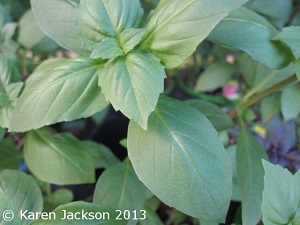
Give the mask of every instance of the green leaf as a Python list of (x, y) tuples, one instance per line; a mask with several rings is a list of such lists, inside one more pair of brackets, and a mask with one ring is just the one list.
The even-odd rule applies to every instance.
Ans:
[(60, 46), (69, 50), (77, 53), (83, 56), (89, 55), (88, 50), (84, 48), (81, 41), (78, 37), (79, 29), (76, 23), (77, 14), (76, 9), (78, 5), (77, 1), (63, 0), (31, 0), (32, 9), (39, 23), (42, 30), (50, 37), (57, 42)]
[(199, 219), (200, 225), (219, 225), (219, 223), (217, 223), (205, 220), (201, 219)]
[(232, 119), (217, 106), (209, 102), (201, 100), (195, 100), (197, 99), (193, 100), (190, 100), (186, 101), (186, 103), (199, 111), (210, 121), (217, 131), (221, 131), (222, 130), (227, 129), (233, 126), (233, 122)]
[(7, 41), (12, 38), (15, 33), (15, 31), (18, 25), (16, 24), (18, 23), (7, 23), (7, 25), (6, 23), (2, 29), (0, 29), (0, 36), (2, 36), (2, 38), (6, 41)]
[(262, 121), (265, 123), (266, 123), (276, 115), (280, 112), (280, 95), (278, 94), (274, 94), (270, 96), (265, 98), (262, 100), (260, 105), (262, 117)]
[[(33, 10), (28, 10), (22, 17), (20, 20), (19, 25), (18, 42), (25, 47), (29, 49), (33, 48), (36, 45), (45, 37), (45, 34), (40, 30), (38, 22), (35, 17), (32, 11)], [(34, 33), (36, 35), (31, 35)]]
[(179, 65), (194, 52), (199, 43), (204, 40), (215, 26), (232, 10), (242, 5), (247, 0), (237, 0), (233, 1), (227, 0), (217, 0), (213, 1), (207, 0), (165, 0), (159, 2), (146, 26), (147, 32), (142, 41), (141, 46), (142, 49), (150, 50), (154, 54), (159, 57), (167, 68), (172, 68)]
[(264, 171), (261, 159), (268, 159), (265, 151), (258, 141), (247, 130), (247, 128), (242, 128), (237, 144), (236, 164), (237, 168), (238, 182), (242, 192), (242, 217), (243, 223), (248, 224), (257, 224), (261, 216), (261, 211), (260, 207), (262, 202), (263, 181)]
[(90, 57), (94, 59), (100, 58), (104, 59), (108, 59), (115, 58), (118, 56), (124, 55), (123, 54), (123, 52), (119, 45), (118, 41), (116, 39), (112, 38), (107, 38), (105, 39), (99, 43), (93, 51)]
[(106, 102), (101, 90), (97, 85), (97, 78), (96, 70), (103, 65), (96, 62), (98, 61), (93, 61), (81, 59), (61, 59), (57, 60), (49, 60), (44, 63), (31, 75), (26, 84), (25, 88), (18, 101), (14, 112), (12, 116), (15, 119), (10, 122), (10, 131), (21, 132), (27, 131), (33, 129), (37, 129), (41, 127), (63, 121), (68, 121), (90, 116), (97, 112), (102, 110), (107, 106), (108, 102)]
[(2, 141), (6, 133), (6, 129), (1, 127), (0, 128), (0, 141)]
[(83, 142), (82, 142), (89, 151), (94, 161), (94, 165), (95, 169), (104, 168), (108, 168), (120, 162), (118, 158), (114, 155), (110, 149), (103, 145), (95, 142), (89, 141), (85, 141)]
[[(32, 225), (67, 225), (71, 224), (82, 225), (126, 225), (127, 221), (123, 220), (116, 220), (118, 213), (113, 209), (101, 206), (97, 204), (79, 201), (80, 202), (74, 202), (64, 205), (60, 206), (54, 210), (55, 217), (52, 216), (50, 220), (43, 220), (41, 219), (33, 223)], [(73, 219), (65, 216), (71, 214), (73, 215)], [(86, 218), (81, 219), (84, 214)], [(76, 215), (78, 219), (74, 217)]]
[(297, 76), (298, 80), (300, 80), (300, 58), (296, 60), (294, 66), (294, 70)]
[(293, 56), (290, 50), (283, 43), (271, 41), (271, 38), (277, 34), (278, 32), (268, 21), (254, 12), (242, 7), (232, 12), (223, 20), (216, 27), (210, 34), (209, 39), (215, 43), (224, 45), (244, 51), (254, 59), (271, 68), (276, 69), (282, 68), (288, 65), (293, 60)]
[(300, 194), (300, 181), (297, 177), (297, 175), (293, 175), (287, 170), (278, 165), (274, 165), (266, 161), (263, 161), (263, 165), (265, 170), (264, 184), (262, 207), (261, 205), (263, 216), (263, 221), (265, 225), (282, 224), (289, 224), (299, 210)]
[(154, 211), (148, 207), (145, 207), (147, 218), (146, 216), (145, 220), (139, 220), (139, 221), (138, 225), (163, 225), (163, 223), (155, 211)]
[(26, 135), (24, 146), (24, 154), (25, 160), (30, 170), (41, 180), (51, 183), (64, 185), (65, 184), (72, 184), (93, 183), (95, 180), (95, 175), (94, 171), (93, 160), (88, 150), (81, 142), (69, 133), (58, 134), (46, 129), (41, 129), (34, 131), (29, 131)]
[(71, 192), (69, 189), (60, 188), (62, 189), (59, 189), (53, 193), (52, 197), (52, 201), (56, 204), (60, 205), (62, 204), (66, 204), (72, 202), (72, 201), (74, 197), (73, 196), (72, 190)]
[[(106, 170), (100, 177), (97, 182), (94, 194), (93, 202), (98, 204), (104, 207), (112, 208), (122, 210), (128, 210), (132, 212), (133, 210), (137, 210), (138, 212), (143, 209), (146, 197), (146, 189), (142, 182), (138, 178), (134, 171), (130, 162), (127, 158), (123, 163), (120, 163)], [(135, 225), (137, 221), (132, 221)]]
[(299, 115), (300, 111), (300, 89), (298, 85), (297, 84), (295, 85), (290, 86), (282, 91), (281, 98), (281, 102), (280, 100), (281, 106), (281, 111), (283, 116), (285, 120), (294, 119)]
[(119, 110), (130, 119), (134, 120), (145, 129), (147, 128), (147, 123), (150, 113), (154, 110), (158, 100), (159, 94), (163, 92), (164, 86), (163, 81), (166, 76), (163, 67), (155, 56), (148, 52), (136, 51), (132, 51), (127, 55), (108, 62), (99, 72), (99, 83), (106, 98), (113, 106), (115, 110)]
[(1, 213), (7, 210), (11, 210), (14, 215), (13, 224), (12, 221), (5, 222), (1, 215), (0, 220), (1, 225), (8, 225), (12, 224), (17, 225), (29, 225), (33, 222), (29, 220), (20, 220), (20, 212), (27, 210), (31, 212), (42, 212), (43, 207), (43, 203), (42, 194), (39, 188), (32, 177), (19, 171), (5, 170), (0, 173), (0, 207)]
[(227, 82), (232, 76), (234, 74), (235, 66), (230, 64), (224, 63), (219, 63), (209, 67), (201, 74), (196, 83), (195, 90), (195, 91), (200, 92), (214, 91), (216, 89), (225, 85)]
[(12, 20), (9, 14), (6, 9), (5, 9), (1, 3), (0, 4), (0, 29), (6, 24), (9, 22), (13, 21)]
[(130, 29), (125, 29), (120, 35), (120, 45), (121, 45), (124, 52), (126, 54), (130, 51), (137, 45), (139, 44), (142, 38), (146, 33), (146, 29), (144, 28), (139, 29), (129, 28)]
[(22, 157), (23, 158), (21, 154), (18, 150), (12, 139), (8, 138), (1, 141), (0, 142), (0, 171), (4, 169), (13, 169), (17, 170), (19, 167), (22, 161)]
[(84, 45), (91, 51), (95, 49), (99, 42), (101, 42), (105, 37), (116, 38), (125, 28), (138, 28), (142, 25), (143, 21), (143, 11), (140, 5), (139, 0), (121, 0), (117, 1), (103, 0), (81, 0), (80, 4), (78, 8), (78, 24), (80, 28), (80, 35), (82, 39)]
[(144, 130), (133, 121), (130, 122), (128, 133), (128, 151), (129, 157), (139, 178), (149, 189), (154, 194), (165, 203), (179, 210), (188, 215), (216, 222), (224, 222), (231, 196), (232, 186), (232, 169), (230, 161), (221, 143), (218, 138), (217, 133), (213, 127), (209, 122), (200, 112), (189, 106), (179, 101), (165, 97), (161, 97), (155, 110), (149, 117), (148, 129)]
[(278, 40), (283, 42), (289, 46), (293, 53), (296, 58), (299, 58), (300, 56), (300, 26), (293, 26), (284, 28), (283, 29), (280, 33), (275, 36), (274, 36), (272, 40)]

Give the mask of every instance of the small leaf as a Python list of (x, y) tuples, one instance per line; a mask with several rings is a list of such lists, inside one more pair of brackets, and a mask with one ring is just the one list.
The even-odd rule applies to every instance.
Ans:
[(53, 203), (58, 204), (56, 205), (66, 204), (72, 202), (73, 198), (74, 198), (73, 194), (70, 190), (62, 188), (60, 189), (59, 189), (53, 193), (52, 198)]
[(25, 160), (30, 170), (41, 180), (51, 183), (64, 185), (67, 184), (72, 184), (93, 183), (95, 180), (93, 161), (89, 152), (82, 143), (69, 133), (58, 134), (44, 129), (40, 129), (35, 131), (31, 131), (26, 134), (24, 146), (24, 154)]
[(7, 25), (7, 23), (12, 21), (12, 19), (7, 11), (1, 3), (0, 4), (0, 30), (6, 23)]
[(233, 1), (225, 0), (217, 0), (213, 1), (207, 0), (184, 0), (165, 0), (159, 2), (146, 26), (147, 32), (142, 41), (141, 46), (142, 49), (150, 50), (154, 54), (159, 57), (167, 68), (172, 68), (178, 66), (195, 51), (200, 42), (204, 40), (215, 26), (232, 10), (242, 5), (247, 0), (239, 0)]
[(187, 100), (186, 103), (199, 111), (210, 121), (217, 131), (221, 131), (222, 130), (227, 129), (233, 126), (233, 122), (232, 119), (217, 106), (209, 102), (201, 100)]
[(118, 0), (114, 1), (106, 0), (81, 0), (80, 4), (78, 8), (78, 16), (79, 14), (78, 22), (80, 29), (80, 35), (82, 39), (84, 45), (91, 51), (95, 49), (99, 42), (101, 42), (105, 38), (116, 38), (124, 29), (129, 28), (138, 28), (142, 25), (143, 21), (143, 11), (140, 5), (139, 0)]
[(139, 220), (139, 221), (138, 225), (163, 225), (163, 223), (159, 217), (156, 212), (148, 207), (145, 207), (147, 218), (146, 216), (145, 220)]
[(6, 133), (6, 129), (1, 127), (0, 128), (0, 141), (2, 141)]
[(97, 78), (96, 70), (103, 65), (94, 61), (79, 59), (58, 59), (56, 60), (49, 60), (44, 63), (31, 75), (26, 84), (25, 88), (18, 101), (14, 112), (12, 116), (14, 118), (11, 122), (10, 127), (10, 131), (21, 132), (27, 131), (33, 129), (37, 129), (41, 127), (63, 121), (68, 121), (90, 116), (97, 112), (102, 110), (107, 106), (108, 102), (106, 102), (101, 90), (97, 85)]
[(149, 117), (148, 129), (144, 130), (133, 121), (130, 122), (128, 132), (128, 153), (134, 168), (139, 178), (149, 189), (154, 194), (166, 204), (179, 210), (188, 215), (216, 222), (224, 222), (231, 196), (232, 186), (232, 169), (230, 161), (224, 149), (222, 144), (219, 140), (216, 131), (206, 118), (198, 111), (187, 105), (179, 101), (165, 97), (161, 97), (155, 110)]
[[(19, 22), (18, 42), (22, 45), (28, 49), (31, 49), (36, 45), (42, 41), (44, 37), (46, 37), (45, 33), (40, 29), (38, 22), (35, 17), (32, 11), (33, 10), (28, 10), (22, 17)], [(36, 35), (31, 35), (34, 33)]]
[(116, 39), (112, 38), (107, 38), (105, 39), (99, 43), (93, 51), (90, 57), (94, 59), (100, 58), (104, 59), (108, 59), (115, 58), (118, 56), (123, 55), (123, 52), (119, 45), (118, 41)]
[(236, 164), (237, 168), (238, 182), (242, 192), (242, 217), (243, 223), (248, 224), (257, 224), (261, 216), (261, 210), (260, 208), (262, 201), (263, 181), (264, 171), (261, 159), (268, 159), (265, 151), (258, 141), (247, 131), (247, 128), (242, 128), (237, 144)]
[(300, 180), (296, 176), (298, 175), (293, 175), (287, 170), (278, 165), (274, 165), (266, 161), (263, 161), (263, 165), (265, 170), (264, 185), (265, 187), (263, 191), (263, 201), (261, 206), (263, 215), (263, 220), (264, 224), (268, 225), (279, 224), (289, 224), (299, 209), (300, 196), (299, 192), (300, 188)]
[(275, 36), (274, 36), (272, 40), (278, 40), (283, 42), (289, 46), (293, 53), (296, 58), (299, 58), (300, 56), (300, 44), (299, 46), (300, 40), (300, 27), (298, 26), (293, 26), (289, 27), (283, 28), (282, 32), (281, 32)]
[[(66, 225), (70, 224), (83, 225), (126, 225), (128, 221), (124, 220), (117, 220), (118, 213), (113, 209), (101, 206), (97, 204), (80, 201), (74, 202), (64, 205), (60, 206), (54, 210), (55, 217), (51, 217), (51, 219), (47, 220), (40, 219), (31, 225)], [(82, 217), (84, 215), (88, 218)], [(76, 219), (75, 216), (78, 218), (80, 219)], [(70, 217), (65, 217), (68, 216)]]
[(130, 28), (129, 29), (125, 29), (120, 35), (120, 45), (121, 45), (124, 52), (126, 54), (130, 51), (137, 45), (139, 44), (142, 38), (145, 34), (147, 29), (143, 28), (138, 29)]
[(79, 29), (76, 23), (77, 14), (76, 9), (78, 6), (78, 2), (67, 0), (31, 0), (31, 4), (33, 12), (37, 19), (39, 23), (42, 30), (50, 37), (57, 42), (60, 46), (69, 50), (77, 53), (83, 56), (89, 55), (88, 50), (83, 47), (81, 41), (78, 37)]
[(85, 141), (83, 142), (82, 142), (89, 151), (94, 161), (94, 165), (95, 169), (104, 168), (108, 168), (120, 162), (118, 158), (114, 155), (110, 149), (103, 145), (95, 142), (89, 141)]
[(234, 73), (235, 68), (233, 65), (224, 63), (219, 63), (207, 68), (200, 76), (196, 82), (195, 91), (202, 92), (212, 91), (226, 84), (227, 81), (231, 78)]
[(1, 213), (7, 210), (11, 210), (14, 215), (13, 223), (4, 221), (2, 217), (0, 217), (0, 224), (6, 225), (10, 224), (23, 225), (29, 225), (33, 222), (29, 220), (20, 220), (20, 212), (27, 210), (33, 213), (38, 212), (42, 212), (43, 207), (43, 203), (42, 194), (39, 188), (32, 177), (19, 171), (5, 170), (0, 173), (0, 207)]
[(279, 42), (271, 41), (271, 38), (275, 36), (278, 32), (268, 21), (254, 12), (242, 7), (232, 12), (223, 20), (222, 20), (210, 34), (209, 39), (215, 43), (224, 45), (244, 51), (254, 59), (271, 68), (276, 69), (282, 68), (288, 65), (293, 60), (293, 56), (290, 50), (286, 46)]
[[(127, 210), (131, 211), (135, 210), (139, 211), (142, 210), (145, 202), (146, 195), (146, 189), (142, 182), (138, 178), (134, 171), (130, 162), (127, 158), (123, 163), (120, 163), (108, 169), (102, 174), (97, 182), (94, 194), (93, 202), (98, 204), (104, 207), (112, 208), (122, 210)], [(132, 224), (136, 224), (136, 222), (132, 221), (131, 225)]]
[(1, 141), (1, 137), (0, 140), (0, 171), (4, 169), (13, 169), (17, 170), (19, 167), (22, 161), (22, 154), (18, 151), (17, 147), (14, 143), (12, 139), (8, 138)]
[(115, 110), (121, 110), (122, 113), (129, 118), (134, 120), (145, 129), (147, 128), (147, 123), (150, 113), (154, 110), (158, 100), (159, 94), (163, 92), (163, 81), (166, 76), (163, 67), (155, 56), (148, 52), (136, 51), (132, 51), (127, 55), (108, 62), (99, 72), (99, 84), (107, 100), (111, 102)]
[(299, 85), (292, 85), (282, 91), (281, 98), (281, 111), (283, 116), (285, 120), (288, 120), (296, 118), (299, 115), (300, 111), (300, 88), (297, 86)]

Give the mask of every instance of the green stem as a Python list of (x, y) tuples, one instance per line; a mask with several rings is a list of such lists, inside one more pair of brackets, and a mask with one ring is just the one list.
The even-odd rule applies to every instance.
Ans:
[(53, 197), (52, 192), (51, 185), (52, 184), (48, 183), (47, 182), (45, 190), (47, 195), (48, 201), (48, 202), (52, 203), (50, 202), (53, 202)]
[(264, 98), (278, 91), (284, 87), (298, 80), (295, 74), (294, 75), (274, 85), (262, 92), (253, 96), (253, 97), (246, 101), (241, 103), (240, 106), (245, 107), (243, 108), (248, 108), (255, 104)]
[(222, 104), (231, 104), (231, 102), (227, 99), (223, 97), (217, 97), (209, 95), (203, 93), (199, 93), (194, 91), (190, 88), (185, 85), (180, 79), (180, 78), (177, 77), (177, 83), (182, 90), (186, 93), (197, 98), (208, 101), (215, 103)]

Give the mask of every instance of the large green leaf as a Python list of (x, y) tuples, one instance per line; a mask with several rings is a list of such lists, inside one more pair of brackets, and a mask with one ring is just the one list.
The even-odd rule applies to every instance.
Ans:
[(218, 63), (209, 67), (202, 73), (200, 75), (196, 83), (195, 87), (195, 91), (203, 92), (212, 91), (225, 85), (229, 79), (233, 76), (235, 68), (235, 66), (227, 63)]
[[(142, 182), (138, 178), (132, 167), (131, 162), (127, 159), (122, 163), (116, 165), (106, 170), (100, 177), (97, 182), (94, 194), (93, 202), (105, 207), (113, 208), (123, 210), (128, 210), (131, 212), (135, 210), (139, 211), (143, 209), (146, 197), (146, 189)], [(129, 224), (136, 224), (137, 220), (133, 221)]]
[(292, 50), (295, 57), (298, 58), (300, 57), (300, 26), (290, 26), (292, 27), (283, 28), (282, 32), (281, 32), (274, 37), (273, 36), (273, 40), (279, 40), (287, 44), (291, 49)]
[[(56, 43), (45, 35), (45, 34), (40, 28), (38, 22), (35, 17), (32, 11), (33, 10), (28, 10), (22, 17), (19, 22), (18, 42), (28, 49), (31, 49), (39, 43), (43, 41), (44, 38), (47, 38), (56, 44), (53, 44), (49, 43), (49, 44), (52, 48), (52, 50), (54, 50), (58, 47)], [(36, 35), (31, 35), (34, 33)]]
[(228, 209), (232, 188), (232, 169), (230, 161), (219, 139), (216, 131), (206, 118), (198, 111), (187, 105), (179, 101), (165, 97), (161, 97), (155, 110), (149, 117), (148, 129), (144, 130), (133, 121), (130, 122), (128, 133), (128, 153), (134, 168), (139, 178), (150, 190), (154, 194), (158, 197), (165, 203), (191, 216), (218, 222), (224, 221)]
[[(106, 207), (101, 206), (97, 204), (79, 201), (80, 202), (74, 202), (64, 205), (62, 205), (55, 209), (53, 212), (55, 216), (53, 216), (48, 220), (43, 220), (41, 219), (33, 223), (32, 225), (68, 225), (72, 224), (81, 225), (124, 225), (128, 222), (124, 220), (117, 220), (118, 213), (113, 209)], [(69, 218), (65, 216), (70, 215)]]
[(20, 215), (27, 210), (33, 213), (38, 212), (42, 212), (43, 207), (43, 203), (42, 194), (39, 188), (32, 177), (28, 175), (21, 172), (8, 170), (5, 170), (0, 173), (0, 207), (1, 213), (7, 210), (11, 210), (14, 215), (14, 219), (11, 221), (4, 221), (1, 215), (0, 220), (0, 225), (29, 225), (34, 221), (23, 219), (25, 218), (21, 219)]
[(10, 131), (21, 132), (38, 128), (55, 123), (63, 121), (69, 121), (84, 117), (88, 117), (99, 111), (103, 110), (108, 105), (100, 89), (97, 84), (97, 78), (96, 70), (103, 64), (97, 64), (97, 61), (92, 61), (81, 59), (60, 59), (58, 60), (50, 60), (41, 65), (28, 80), (24, 91), (21, 95), (17, 103), (10, 126)]
[(112, 37), (116, 38), (124, 29), (129, 28), (138, 28), (142, 25), (143, 21), (143, 11), (138, 0), (116, 0), (112, 1), (108, 0), (81, 0), (80, 4), (78, 8), (78, 13), (79, 17), (78, 22), (80, 29), (80, 36), (82, 37), (83, 43), (90, 51), (93, 51), (97, 44), (102, 41), (106, 37)]
[(58, 134), (46, 129), (41, 129), (34, 131), (29, 131), (26, 135), (24, 146), (24, 154), (25, 160), (29, 168), (40, 180), (57, 184), (70, 184), (93, 183), (95, 179), (93, 160), (88, 150), (81, 142), (69, 133)]
[[(263, 161), (263, 165), (265, 170), (264, 185), (262, 207), (261, 205), (263, 216), (263, 221), (265, 225), (275, 225), (288, 224), (297, 216), (299, 222), (300, 212), (300, 180), (299, 178), (300, 172), (297, 172), (294, 176), (287, 170), (278, 165), (274, 165), (268, 162)], [(293, 225), (297, 225), (296, 218), (292, 224)]]
[(262, 100), (260, 104), (261, 113), (263, 122), (266, 123), (276, 115), (280, 112), (280, 94), (274, 94), (272, 95), (267, 97)]
[(287, 88), (282, 91), (280, 104), (281, 106), (281, 111), (283, 116), (285, 120), (294, 119), (299, 115), (300, 111), (300, 89), (298, 85), (293, 85)]
[(265, 19), (254, 12), (241, 7), (238, 9), (232, 12), (222, 21), (218, 25), (210, 34), (209, 39), (215, 43), (224, 45), (244, 51), (254, 59), (271, 68), (282, 68), (288, 65), (293, 60), (293, 56), (290, 50), (286, 46), (279, 42), (271, 41), (271, 38), (279, 32)]
[(257, 224), (261, 216), (261, 211), (260, 207), (262, 202), (263, 181), (264, 171), (262, 163), (262, 159), (268, 159), (265, 151), (258, 141), (247, 130), (247, 128), (242, 128), (237, 144), (236, 164), (237, 168), (238, 182), (241, 188), (242, 196), (242, 217), (243, 223), (248, 225)]
[(12, 140), (13, 139), (8, 138), (6, 139), (0, 140), (0, 171), (4, 169), (13, 169), (17, 170), (19, 167), (22, 161), (22, 156), (20, 152), (18, 151), (17, 147)]
[(50, 0), (31, 0), (32, 9), (39, 23), (42, 30), (50, 37), (54, 40), (61, 46), (69, 50), (77, 53), (81, 55), (89, 55), (88, 51), (82, 45), (81, 41), (78, 37), (79, 29), (76, 23), (77, 14), (76, 10), (79, 0)]
[(119, 161), (119, 160), (112, 152), (109, 148), (101, 144), (96, 143), (96, 142), (89, 141), (86, 141), (82, 142), (89, 151), (92, 157), (94, 162), (94, 166), (96, 169), (103, 168), (107, 169), (109, 167), (113, 166), (121, 161)]
[(217, 0), (213, 1), (207, 0), (165, 0), (159, 2), (146, 26), (147, 32), (142, 41), (141, 48), (152, 51), (157, 57), (159, 57), (167, 68), (172, 68), (179, 65), (194, 52), (199, 43), (204, 40), (215, 26), (232, 10), (240, 6), (248, 0)]
[(155, 108), (160, 93), (162, 93), (164, 86), (163, 81), (166, 76), (163, 67), (160, 63), (159, 59), (150, 53), (141, 51), (132, 51), (127, 55), (108, 62), (99, 72), (99, 83), (106, 98), (113, 106), (117, 110), (119, 110), (129, 118), (134, 120), (145, 129), (147, 128), (147, 123), (149, 115)]
[(194, 100), (189, 100), (185, 102), (197, 110), (198, 110), (210, 121), (217, 131), (220, 131), (229, 128), (233, 126), (233, 122), (232, 119), (217, 106), (209, 102), (201, 100), (196, 99)]

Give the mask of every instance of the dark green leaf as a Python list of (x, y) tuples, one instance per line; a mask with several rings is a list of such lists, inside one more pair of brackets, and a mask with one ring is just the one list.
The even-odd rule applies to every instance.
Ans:
[(260, 207), (262, 202), (263, 181), (264, 171), (261, 159), (268, 159), (265, 151), (258, 141), (247, 130), (247, 128), (243, 128), (238, 139), (237, 146), (236, 164), (237, 168), (238, 182), (242, 192), (242, 217), (243, 223), (248, 224), (257, 224), (261, 216), (261, 211)]
[(274, 94), (270, 96), (265, 98), (261, 101), (260, 107), (261, 109), (262, 120), (265, 124), (266, 123), (276, 115), (280, 112), (280, 95), (278, 94)]
[(59, 189), (53, 193), (52, 197), (52, 201), (56, 204), (58, 205), (70, 203), (73, 199), (73, 194), (70, 190), (61, 188), (62, 189)]
[(70, 134), (66, 133), (61, 134), (57, 134), (51, 131), (44, 129), (40, 129), (35, 131), (29, 131), (26, 135), (24, 146), (24, 154), (25, 160), (29, 168), (40, 180), (56, 184), (70, 184), (93, 183), (95, 179), (93, 160), (88, 150), (80, 141)]
[(23, 158), (21, 154), (18, 150), (17, 147), (12, 140), (13, 139), (8, 138), (1, 141), (0, 142), (0, 171), (4, 169), (13, 169), (17, 170), (19, 167), (22, 161), (22, 157)]
[(280, 104), (281, 106), (281, 111), (283, 116), (285, 120), (293, 119), (297, 117), (299, 115), (300, 111), (300, 89), (298, 85), (297, 84), (288, 87), (282, 91)]
[(138, 28), (142, 25), (143, 21), (143, 11), (138, 0), (120, 0), (116, 1), (104, 0), (81, 0), (80, 4), (78, 8), (78, 13), (79, 17), (78, 22), (80, 29), (80, 36), (82, 37), (83, 43), (90, 51), (94, 50), (100, 41), (101, 42), (104, 38), (111, 37), (116, 38), (124, 29), (129, 28)]
[(209, 67), (202, 73), (200, 75), (196, 83), (195, 90), (196, 91), (202, 92), (213, 91), (218, 88), (224, 86), (234, 73), (235, 68), (233, 65), (224, 63), (219, 63)]
[(246, 2), (246, 0), (238, 0), (234, 1), (224, 0), (214, 0), (216, 1), (204, 0), (201, 1), (197, 0), (165, 0), (159, 2), (146, 26), (147, 32), (142, 41), (141, 48), (144, 49), (149, 50), (158, 57), (159, 57), (167, 68), (172, 68), (179, 65), (194, 52), (199, 43), (204, 40), (215, 26), (232, 10)]
[(32, 177), (19, 171), (5, 170), (0, 173), (0, 207), (1, 213), (7, 210), (11, 210), (14, 215), (13, 221), (9, 221), (7, 222), (3, 220), (2, 215), (0, 218), (0, 225), (10, 225), (12, 224), (17, 225), (30, 225), (33, 221), (23, 219), (22, 221), (20, 218), (20, 213), (27, 210), (31, 212), (42, 212), (43, 207), (43, 203), (42, 194), (39, 188)]
[(225, 113), (217, 106), (209, 102), (201, 100), (188, 100), (190, 101), (186, 101), (186, 103), (199, 111), (210, 121), (217, 131), (221, 131), (222, 130), (227, 129), (233, 126), (233, 122), (229, 116)]
[(94, 166), (96, 169), (103, 168), (108, 168), (120, 162), (118, 158), (114, 155), (110, 149), (103, 145), (95, 142), (89, 141), (84, 141), (83, 143), (88, 150), (89, 150), (92, 157), (94, 161)]
[(10, 130), (17, 132), (23, 132), (28, 130), (35, 129), (48, 125), (63, 121), (68, 121), (90, 116), (99, 111), (103, 110), (108, 105), (100, 89), (97, 84), (98, 77), (96, 72), (100, 65), (93, 61), (80, 59), (57, 59), (47, 61), (40, 66), (28, 80), (26, 84), (25, 89), (18, 101), (13, 116), (14, 120), (11, 121)]
[(2, 141), (4, 136), (5, 136), (6, 132), (6, 129), (1, 127), (0, 128), (0, 141)]
[(88, 51), (83, 47), (81, 41), (78, 37), (79, 29), (76, 23), (77, 14), (76, 9), (79, 1), (61, 0), (31, 0), (32, 9), (39, 23), (41, 28), (47, 35), (55, 40), (58, 44), (64, 48), (77, 53), (81, 55), (89, 55)]
[(6, 9), (5, 9), (1, 3), (0, 4), (0, 29), (6, 24), (12, 20)]
[[(267, 161), (263, 161), (263, 165), (265, 170), (265, 174), (264, 181), (265, 187), (263, 191), (262, 211), (263, 215), (263, 220), (264, 224), (269, 225), (278, 224), (290, 224), (291, 220), (297, 215), (300, 216), (300, 185), (299, 172), (294, 176), (287, 170), (278, 165), (273, 165)], [(296, 225), (295, 221), (291, 224)]]
[[(135, 210), (139, 211), (142, 210), (145, 202), (146, 195), (146, 189), (142, 182), (140, 181), (135, 173), (129, 160), (128, 159), (121, 163), (116, 165), (108, 169), (102, 174), (97, 182), (94, 194), (93, 202), (105, 207), (123, 210), (127, 210), (131, 211)], [(129, 224), (136, 224), (137, 221), (133, 222)]]
[(138, 225), (163, 225), (163, 223), (159, 217), (156, 212), (151, 209), (147, 207), (145, 207), (146, 212), (147, 216), (145, 220), (139, 220), (139, 221)]
[(148, 52), (138, 51), (132, 51), (127, 55), (108, 62), (99, 72), (99, 83), (106, 98), (113, 106), (115, 110), (119, 110), (129, 118), (134, 120), (145, 129), (147, 128), (147, 123), (150, 113), (154, 110), (158, 100), (159, 94), (163, 92), (164, 88), (163, 85), (163, 81), (166, 76), (163, 67), (155, 56)]
[(295, 61), (294, 70), (297, 76), (298, 80), (300, 80), (300, 58)]
[(149, 117), (148, 129), (144, 130), (133, 121), (130, 122), (128, 133), (128, 152), (134, 168), (138, 176), (150, 190), (154, 194), (167, 204), (191, 216), (219, 222), (224, 221), (230, 201), (232, 188), (232, 169), (230, 161), (221, 143), (218, 138), (217, 133), (213, 127), (205, 117), (198, 111), (182, 102), (165, 97), (161, 97), (155, 110)]
[[(79, 201), (81, 202), (74, 202), (64, 205), (60, 206), (53, 211), (55, 216), (48, 220), (43, 220), (41, 219), (33, 223), (32, 225), (68, 225), (72, 224), (81, 225), (126, 225), (127, 221), (123, 220), (116, 220), (118, 213), (115, 212), (115, 210), (107, 207), (100, 206), (97, 204), (85, 202)], [(73, 218), (72, 220), (69, 216), (69, 219), (64, 217), (66, 213), (75, 215), (80, 219)], [(85, 212), (88, 219), (81, 219)], [(99, 219), (95, 219), (95, 217), (98, 218)]]
[(300, 27), (298, 26), (290, 26), (292, 27), (283, 28), (282, 32), (281, 32), (274, 37), (273, 36), (273, 40), (278, 40), (283, 42), (289, 46), (293, 52), (294, 56), (299, 59), (300, 55)]
[(270, 39), (278, 33), (278, 32), (268, 21), (254, 12), (241, 7), (238, 9), (230, 13), (225, 19), (220, 22), (210, 35), (208, 39), (216, 43), (224, 45), (244, 51), (254, 59), (271, 68), (282, 68), (288, 65), (293, 60), (293, 56), (290, 50), (286, 46), (279, 42), (274, 42)]

